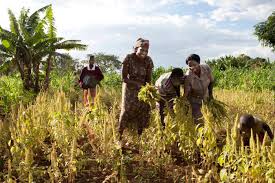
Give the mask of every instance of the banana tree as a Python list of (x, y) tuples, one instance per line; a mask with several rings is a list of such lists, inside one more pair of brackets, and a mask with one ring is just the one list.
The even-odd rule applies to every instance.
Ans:
[[(6, 61), (4, 64), (15, 63), (21, 76), (25, 90), (32, 90), (36, 92), (39, 92), (41, 88), (47, 89), (49, 85), (49, 78), (51, 70), (51, 64), (54, 56), (64, 56), (56, 51), (61, 50), (68, 50), (75, 49), (82, 50), (86, 49), (86, 45), (81, 44), (79, 40), (65, 40), (64, 38), (56, 36), (56, 29), (54, 26), (54, 18), (51, 4), (36, 11), (29, 16), (29, 9), (26, 10), (23, 8), (20, 13), (19, 19), (17, 20), (12, 11), (8, 10), (10, 22), (10, 30), (3, 29), (0, 25), (0, 57), (4, 57)], [(47, 74), (42, 78), (39, 70), (46, 59), (45, 73)]]

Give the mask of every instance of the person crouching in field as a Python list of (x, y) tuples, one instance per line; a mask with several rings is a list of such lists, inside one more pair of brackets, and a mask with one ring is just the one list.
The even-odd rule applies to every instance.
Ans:
[(214, 80), (211, 69), (210, 68), (207, 64), (200, 64), (200, 59), (199, 55), (195, 54), (191, 54), (191, 55), (187, 57), (186, 62), (189, 68), (186, 74), (186, 77), (184, 83), (184, 95), (186, 96), (190, 103), (192, 108), (192, 115), (194, 119), (195, 124), (199, 124), (203, 122), (202, 119), (202, 114), (201, 109), (203, 100), (206, 100), (213, 99), (213, 86)]
[(267, 124), (267, 123), (260, 119), (250, 114), (245, 114), (241, 115), (238, 126), (238, 131), (239, 131), (242, 138), (243, 142), (245, 146), (249, 146), (249, 143), (251, 135), (251, 131), (252, 131), (253, 137), (256, 141), (256, 136), (258, 136), (260, 142), (263, 143), (263, 141), (265, 133), (267, 133), (271, 140), (273, 140), (274, 136), (270, 128)]
[[(94, 103), (96, 95), (96, 87), (99, 83), (104, 77), (100, 69), (95, 63), (95, 59), (93, 55), (90, 55), (89, 58), (89, 64), (88, 66), (83, 68), (80, 75), (79, 84), (80, 86), (83, 90), (83, 102), (85, 107), (89, 106), (94, 105)], [(91, 102), (90, 104), (89, 95), (91, 98)]]
[(137, 129), (139, 137), (142, 133), (144, 128), (148, 126), (150, 117), (150, 106), (143, 102), (138, 100), (138, 94), (141, 87), (146, 85), (146, 83), (151, 83), (152, 72), (153, 68), (153, 63), (152, 59), (148, 55), (149, 45), (149, 41), (139, 38), (136, 42), (133, 53), (127, 55), (123, 62), (122, 73), (122, 78), (123, 82), (122, 89), (122, 98), (121, 111), (119, 121), (119, 139), (121, 142), (123, 132), (126, 127), (130, 128)]
[(159, 105), (159, 112), (162, 125), (165, 127), (164, 118), (165, 118), (164, 111), (166, 104), (168, 104), (167, 108), (168, 107), (171, 110), (173, 110), (173, 99), (177, 98), (175, 97), (180, 97), (180, 85), (183, 84), (184, 79), (183, 76), (184, 76), (183, 71), (181, 68), (174, 68), (172, 71), (172, 72), (165, 73), (160, 76), (157, 80), (155, 84), (156, 88), (157, 88), (158, 92), (162, 98), (158, 103)]

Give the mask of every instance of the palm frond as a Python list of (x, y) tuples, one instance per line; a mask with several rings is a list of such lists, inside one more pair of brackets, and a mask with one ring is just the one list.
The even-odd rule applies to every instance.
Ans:
[(10, 28), (11, 32), (17, 35), (18, 36), (20, 36), (19, 28), (18, 26), (18, 22), (12, 11), (9, 9), (8, 11), (10, 22)]
[(54, 25), (55, 20), (53, 14), (52, 6), (49, 6), (46, 11), (46, 17), (48, 24), (48, 36), (51, 38), (56, 37), (56, 29)]
[[(70, 44), (77, 43), (81, 42), (81, 40), (65, 40), (61, 43), (67, 44), (70, 43)], [(63, 37), (63, 39), (64, 39), (64, 38)]]
[(51, 4), (46, 6), (45, 6), (39, 9), (33, 13), (31, 15), (29, 19), (29, 21), (31, 21), (35, 19), (39, 18), (39, 13), (46, 11), (50, 6), (51, 8)]
[(35, 29), (39, 23), (40, 19), (39, 14), (43, 12), (45, 12), (45, 9), (46, 11), (48, 7), (52, 5), (48, 5), (39, 9), (33, 13), (32, 13), (28, 19), (27, 24), (26, 26), (28, 31), (30, 34), (34, 34)]
[(0, 54), (3, 53), (1, 54), (11, 55), (11, 57), (14, 52), (14, 47), (11, 47), (11, 46), (8, 48), (7, 48), (1, 44), (0, 45)]
[(25, 10), (27, 9), (22, 8), (20, 14), (20, 16), (18, 22), (21, 33), (23, 37), (26, 41), (27, 43), (28, 41), (31, 37), (31, 36), (27, 29), (27, 24), (29, 9)]
[[(42, 38), (43, 39), (47, 37), (44, 31), (46, 23), (47, 22), (43, 19), (40, 19), (38, 23), (34, 30), (33, 40), (38, 40)], [(34, 41), (33, 43), (35, 43)]]
[(68, 54), (61, 53), (57, 52), (54, 52), (54, 56), (59, 57), (65, 59), (72, 59), (72, 57)]
[(14, 56), (11, 54), (9, 54), (5, 52), (1, 52), (0, 50), (0, 57), (3, 58), (12, 58)]
[(13, 33), (5, 29), (3, 29), (0, 25), (0, 40), (7, 40), (12, 44), (9, 44), (13, 47), (17, 46), (16, 45), (17, 40), (17, 36)]
[(1, 64), (0, 65), (0, 70), (1, 72), (5, 70), (9, 67), (10, 67), (11, 63), (12, 65), (12, 60), (8, 59), (10, 60), (6, 60)]
[(55, 37), (53, 38), (47, 38), (41, 39), (37, 42), (36, 43), (33, 47), (33, 49), (35, 49), (39, 50), (44, 49), (48, 46), (55, 43), (62, 41), (64, 39), (61, 37)]
[(79, 43), (77, 43), (81, 41), (78, 40), (66, 40), (60, 43), (55, 44), (55, 49), (58, 50), (56, 49), (72, 50), (72, 49), (79, 50), (86, 50), (87, 46), (87, 45)]

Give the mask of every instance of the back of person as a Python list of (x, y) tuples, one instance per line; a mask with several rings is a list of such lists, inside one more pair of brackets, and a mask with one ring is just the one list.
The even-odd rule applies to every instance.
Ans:
[(241, 115), (238, 127), (238, 129), (245, 145), (249, 145), (249, 143), (251, 135), (251, 131), (252, 131), (254, 139), (256, 139), (256, 136), (258, 136), (260, 142), (262, 143), (264, 138), (265, 133), (267, 133), (271, 140), (272, 138), (273, 140), (274, 136), (270, 128), (267, 124), (266, 122), (265, 122), (261, 119), (254, 116), (250, 114), (244, 114), (242, 115)]
[(164, 97), (170, 96), (172, 97), (176, 97), (177, 95), (175, 88), (169, 80), (172, 72), (167, 72), (169, 73), (165, 73), (160, 76), (157, 80), (155, 84), (160, 95)]
[(165, 73), (160, 76), (157, 80), (155, 84), (156, 87), (158, 91), (162, 98), (158, 101), (159, 107), (159, 112), (161, 119), (162, 126), (165, 127), (164, 118), (165, 117), (164, 112), (164, 108), (167, 107), (171, 110), (172, 113), (173, 109), (173, 103), (174, 105), (173, 99), (180, 96), (180, 85), (183, 84), (184, 78), (183, 70), (180, 68), (174, 68), (172, 71), (172, 72)]

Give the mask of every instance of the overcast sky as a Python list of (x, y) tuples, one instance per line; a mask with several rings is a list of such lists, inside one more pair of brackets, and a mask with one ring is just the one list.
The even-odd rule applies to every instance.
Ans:
[(275, 0), (57, 0), (53, 1), (47, 0), (0, 0), (0, 25), (5, 28), (9, 28), (8, 8), (12, 10), (17, 18), (22, 7), (29, 8), (32, 12), (48, 4), (52, 4), (53, 8), (58, 35), (70, 39), (80, 39), (83, 43), (88, 45), (88, 51), (70, 51), (71, 55), (76, 58), (85, 59), (88, 53), (103, 52), (118, 55), (122, 60), (126, 54), (131, 52), (136, 39), (140, 37), (150, 40), (150, 49), (149, 54), (152, 58), (156, 66), (176, 66), (181, 67), (185, 66), (185, 58), (192, 53), (196, 53), (200, 55), (203, 60), (218, 57), (225, 55), (237, 55), (243, 53), (253, 57), (260, 57), (269, 58), (275, 61), (275, 54), (271, 52), (271, 48), (261, 46), (257, 39), (253, 34), (254, 30), (254, 25), (265, 20), (275, 9)]

